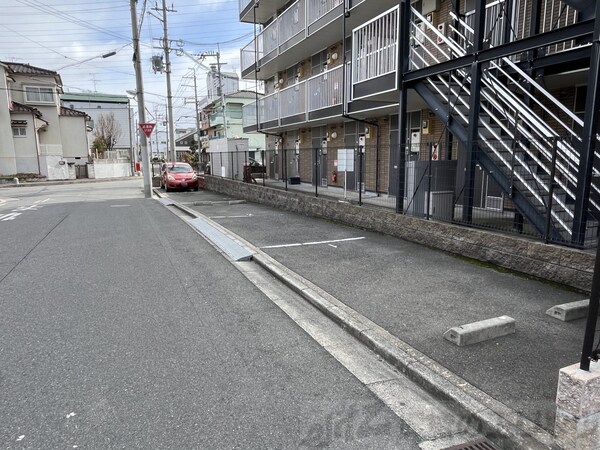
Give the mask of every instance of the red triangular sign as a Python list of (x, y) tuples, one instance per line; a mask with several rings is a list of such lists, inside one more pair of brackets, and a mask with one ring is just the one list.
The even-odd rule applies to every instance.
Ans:
[(146, 136), (146, 137), (150, 137), (151, 134), (156, 124), (154, 123), (139, 123), (139, 126)]

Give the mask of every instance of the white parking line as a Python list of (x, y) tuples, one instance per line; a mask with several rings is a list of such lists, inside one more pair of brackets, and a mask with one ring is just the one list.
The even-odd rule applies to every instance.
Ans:
[(313, 245), (320, 245), (327, 244), (329, 245), (333, 243), (353, 241), (365, 239), (365, 237), (357, 237), (355, 238), (349, 238), (333, 240), (311, 242), (301, 243), (286, 244), (276, 245), (264, 246), (260, 248), (264, 249), (281, 248), (291, 247), (295, 247)]

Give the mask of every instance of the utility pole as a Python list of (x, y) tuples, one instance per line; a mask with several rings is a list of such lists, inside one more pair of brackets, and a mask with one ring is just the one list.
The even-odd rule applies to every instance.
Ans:
[(199, 108), (197, 90), (197, 84), (196, 71), (194, 67), (193, 71), (194, 75), (193, 76), (194, 85), (195, 103), (196, 120), (197, 134), (197, 148), (198, 154), (199, 156), (201, 152), (200, 143), (200, 125)]
[[(193, 82), (195, 106), (197, 137), (198, 151), (200, 155), (200, 126), (199, 107), (197, 87), (197, 80), (195, 67), (190, 69), (193, 70)], [(189, 86), (188, 84), (183, 86)], [(184, 78), (189, 78), (188, 76)]]
[[(130, 0), (132, 32), (133, 48), (133, 60), (136, 79), (136, 95), (138, 107), (138, 115), (140, 123), (146, 123), (143, 89), (143, 81), (141, 67), (141, 56), (139, 42), (139, 35), (136, 6), (137, 0)], [(149, 159), (147, 151), (147, 142), (145, 133), (139, 133), (142, 159), (143, 185), (145, 198), (152, 198)]]
[(224, 92), (223, 79), (221, 73), (221, 68), (219, 47), (218, 45), (218, 51), (216, 52), (212, 51), (208, 52), (204, 52), (199, 55), (201, 62), (206, 56), (216, 57), (217, 62), (218, 88), (220, 92), (220, 96), (221, 102), (223, 119), (224, 133), (224, 137), (227, 138), (227, 122), (226, 117), (225, 96)]
[[(167, 12), (176, 12), (172, 9), (167, 9), (166, 4), (166, 0), (162, 0), (162, 8), (159, 9), (162, 11), (162, 19), (157, 17), (163, 23), (163, 38), (162, 40), (165, 59), (165, 68), (167, 87), (167, 106), (168, 128), (168, 149), (167, 153), (169, 161), (175, 161), (175, 138), (173, 114), (172, 94), (171, 83), (170, 43), (168, 37)], [(156, 7), (152, 10), (159, 11)]]

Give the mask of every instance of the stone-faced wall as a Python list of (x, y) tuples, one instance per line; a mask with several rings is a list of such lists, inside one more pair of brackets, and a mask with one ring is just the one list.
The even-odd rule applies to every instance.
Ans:
[(586, 292), (590, 292), (595, 255), (578, 250), (546, 244), (517, 237), (502, 235), (482, 230), (472, 229), (451, 224), (406, 216), (390, 211), (338, 202), (320, 197), (316, 198), (299, 193), (269, 188), (216, 177), (206, 176), (205, 181), (207, 189), (250, 201), (310, 216), (324, 218), (386, 234), (452, 253), (491, 263), (501, 267), (572, 287)]

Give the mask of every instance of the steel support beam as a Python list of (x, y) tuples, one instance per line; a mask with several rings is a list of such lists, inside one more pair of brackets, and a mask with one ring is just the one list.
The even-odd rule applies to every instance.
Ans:
[(399, 141), (397, 151), (397, 186), (396, 213), (404, 213), (405, 181), (406, 155), (407, 131), (407, 112), (408, 88), (404, 80), (404, 75), (408, 72), (409, 51), (410, 9), (410, 4), (409, 0), (400, 0), (399, 8), (400, 20), (400, 31), (398, 57), (399, 65), (398, 69), (399, 75), (399, 87), (400, 91), (399, 100)]
[(600, 2), (596, 3), (596, 14), (588, 78), (583, 132), (580, 150), (579, 170), (577, 184), (572, 235), (572, 243), (576, 245), (584, 245), (590, 189), (594, 159), (594, 149), (597, 143), (596, 136), (598, 129), (600, 98)]
[(472, 223), (472, 217), (474, 198), (474, 182), (477, 157), (476, 153), (478, 149), (477, 144), (479, 129), (479, 116), (481, 96), (481, 80), (482, 72), (481, 63), (478, 59), (478, 54), (483, 48), (486, 7), (486, 0), (476, 0), (473, 52), (474, 60), (471, 65), (468, 129), (466, 147), (465, 177), (464, 182), (463, 198), (462, 221), (468, 224)]

